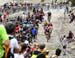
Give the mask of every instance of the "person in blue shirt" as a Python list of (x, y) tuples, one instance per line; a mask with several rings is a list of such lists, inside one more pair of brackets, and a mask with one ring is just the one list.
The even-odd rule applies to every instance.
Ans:
[(34, 26), (31, 30), (32, 39), (35, 41), (36, 40), (36, 36), (38, 32), (38, 31)]

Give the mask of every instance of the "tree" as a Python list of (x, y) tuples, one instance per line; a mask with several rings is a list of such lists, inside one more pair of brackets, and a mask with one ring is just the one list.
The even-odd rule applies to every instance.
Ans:
[(41, 0), (41, 2), (44, 2), (46, 0)]
[(72, 2), (72, 6), (75, 6), (75, 0), (68, 0)]

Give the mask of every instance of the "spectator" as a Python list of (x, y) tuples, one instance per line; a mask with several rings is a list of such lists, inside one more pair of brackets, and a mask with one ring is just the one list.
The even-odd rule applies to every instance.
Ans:
[[(4, 48), (5, 48), (5, 51), (7, 51), (7, 47), (9, 46), (9, 39), (5, 28), (4, 25), (0, 24), (0, 58), (4, 58), (4, 57), (7, 57), (7, 54), (4, 55)], [(3, 47), (4, 46), (4, 48)], [(4, 55), (4, 56), (3, 55)]]
[(45, 54), (44, 53), (45, 49), (44, 51), (45, 47), (45, 44), (41, 44), (39, 47), (38, 54), (37, 58), (46, 58)]
[(34, 26), (31, 30), (31, 34), (34, 41), (36, 40), (36, 36), (38, 31), (37, 30)]
[(74, 13), (71, 14), (71, 19), (69, 23), (72, 23), (74, 21), (75, 17)]
[(27, 45), (26, 44), (22, 44), (21, 46), (21, 50), (19, 54), (18, 58), (25, 58), (26, 52)]
[(66, 47), (68, 43), (67, 44), (67, 39), (65, 35), (64, 35), (62, 39), (64, 40), (62, 40), (63, 46), (63, 50), (64, 54), (62, 55), (66, 55)]
[(57, 48), (59, 49), (56, 49), (55, 55), (53, 55), (49, 58), (58, 58), (59, 57), (61, 53), (61, 49)]
[[(18, 50), (18, 49), (14, 48), (14, 58), (18, 58), (21, 57), (24, 58), (24, 56), (22, 55), (21, 54), (23, 53), (24, 49), (22, 48), (26, 46), (23, 46), (23, 44), (20, 44), (21, 45), (21, 50)], [(22, 46), (23, 46), (23, 47)], [(23, 49), (23, 50), (22, 50)]]
[(31, 58), (37, 58), (38, 52), (36, 51), (35, 50)]
[(52, 21), (51, 20), (51, 12), (48, 12), (48, 22)]
[(18, 58), (19, 56), (19, 50), (15, 48), (14, 49), (14, 58)]
[(9, 22), (5, 25), (8, 35), (9, 35), (10, 43), (10, 49), (8, 54), (8, 58), (12, 57), (13, 58), (14, 56), (14, 50), (15, 48), (19, 50), (20, 48), (20, 47), (17, 40), (14, 36), (15, 25), (11, 22)]
[(67, 39), (73, 39), (74, 35), (71, 30), (70, 32), (69, 30), (69, 33)]

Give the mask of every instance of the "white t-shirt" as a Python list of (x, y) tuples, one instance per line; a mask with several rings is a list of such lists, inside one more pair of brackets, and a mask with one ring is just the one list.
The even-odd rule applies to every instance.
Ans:
[(67, 45), (67, 39), (65, 38), (64, 37), (62, 41), (63, 45)]
[(16, 53), (14, 54), (14, 58), (24, 58), (24, 54), (20, 54)]
[(24, 54), (20, 54), (18, 58), (24, 58)]
[(14, 58), (18, 58), (19, 56), (18, 52), (17, 54), (16, 52), (14, 55)]
[(24, 43), (26, 44), (29, 44), (29, 41), (27, 40), (26, 39)]
[(20, 47), (16, 38), (14, 38), (10, 40), (10, 43), (11, 53), (13, 53), (14, 48), (19, 48)]

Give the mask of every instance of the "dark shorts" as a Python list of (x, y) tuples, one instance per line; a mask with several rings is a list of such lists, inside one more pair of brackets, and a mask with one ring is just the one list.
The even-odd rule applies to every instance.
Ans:
[(64, 44), (63, 49), (66, 49), (66, 45), (65, 46)]

